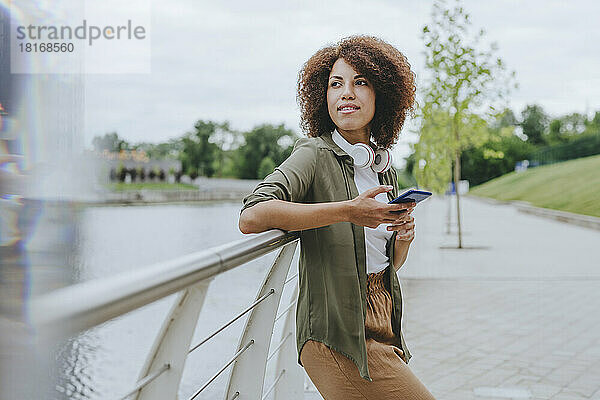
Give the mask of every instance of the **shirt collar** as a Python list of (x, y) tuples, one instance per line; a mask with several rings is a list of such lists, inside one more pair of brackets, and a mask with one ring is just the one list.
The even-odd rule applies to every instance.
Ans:
[(340, 146), (333, 141), (332, 136), (332, 132), (325, 132), (320, 135), (320, 136), (325, 144), (338, 156), (341, 157), (347, 156), (350, 160), (352, 160), (351, 156), (344, 151)]
[(333, 138), (333, 134), (335, 133), (340, 136), (343, 141), (342, 146), (344, 142), (349, 146), (353, 146), (342, 137), (337, 130), (338, 129), (334, 129), (334, 132), (324, 132), (319, 136), (327, 146), (329, 148), (338, 156), (344, 158), (348, 164), (353, 164), (353, 158), (339, 145), (335, 142)]
[(347, 154), (350, 155), (352, 151), (352, 144), (351, 144), (335, 129), (331, 136), (332, 140)]
[[(325, 133), (321, 135), (324, 140), (335, 153), (339, 156), (348, 156), (353, 163), (353, 158), (349, 154), (351, 149), (353, 145), (348, 142), (335, 128), (334, 131)], [(371, 141), (372, 147), (376, 146), (372, 142)]]

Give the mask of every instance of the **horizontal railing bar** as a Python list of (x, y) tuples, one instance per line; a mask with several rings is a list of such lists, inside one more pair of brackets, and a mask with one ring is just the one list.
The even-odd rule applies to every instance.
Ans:
[(59, 289), (47, 294), (34, 298), (31, 302), (30, 314), (32, 323), (35, 328), (47, 334), (58, 333), (74, 333), (87, 329), (182, 290), (188, 287), (253, 260), (299, 238), (299, 232), (286, 232), (276, 228), (256, 235), (164, 262), (158, 263), (132, 271), (105, 278), (90, 281)]
[(292, 332), (289, 332), (280, 342), (278, 345), (268, 357), (266, 361), (268, 362), (279, 350), (281, 347), (285, 342), (292, 334)]
[(187, 354), (189, 354), (198, 348), (209, 340), (217, 334), (226, 328), (242, 316), (251, 310), (255, 307), (261, 302), (274, 293), (276, 291), (271, 287), (270, 291), (262, 296), (254, 302), (247, 308), (220, 328), (204, 339), (199, 343), (190, 349)]
[(151, 382), (159, 376), (164, 372), (170, 368), (170, 364), (164, 364), (160, 369), (153, 373), (141, 379), (132, 390), (125, 395), (119, 398), (119, 400), (123, 400), (129, 397), (137, 392), (145, 386)]
[(298, 276), (298, 273), (296, 273), (284, 282), (284, 286), (286, 284)]
[(262, 395), (262, 400), (266, 399), (275, 387), (285, 372), (287, 370), (283, 369), (282, 370), (279, 374), (275, 380), (263, 396)]
[(245, 351), (254, 343), (254, 339), (252, 339), (241, 349), (212, 377), (188, 400), (192, 400), (195, 398), (211, 383), (232, 363)]
[(275, 318), (274, 322), (275, 322), (281, 318), (283, 316), (297, 303), (297, 299), (292, 302)]

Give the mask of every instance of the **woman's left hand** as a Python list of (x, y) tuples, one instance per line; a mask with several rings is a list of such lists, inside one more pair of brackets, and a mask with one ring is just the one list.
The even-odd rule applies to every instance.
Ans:
[(416, 204), (414, 203), (410, 203), (407, 207), (407, 211), (402, 213), (400, 217), (386, 228), (389, 231), (397, 231), (396, 242), (402, 241), (409, 242), (414, 239), (415, 232), (414, 230), (415, 226), (414, 219), (411, 214)]

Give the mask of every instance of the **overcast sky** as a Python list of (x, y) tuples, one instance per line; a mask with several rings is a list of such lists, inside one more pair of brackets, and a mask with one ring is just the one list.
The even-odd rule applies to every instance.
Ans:
[[(166, 2), (153, 1), (151, 28), (151, 74), (109, 75), (86, 75), (85, 80), (85, 144), (90, 147), (93, 136), (115, 131), (130, 142), (161, 142), (179, 136), (191, 129), (196, 120), (230, 121), (232, 128), (246, 130), (260, 123), (283, 124), (299, 133), (299, 112), (295, 100), (296, 78), (301, 65), (319, 48), (352, 34), (369, 34), (378, 36), (394, 45), (407, 56), (418, 78), (422, 80), (424, 59), (420, 34), (423, 25), (429, 23), (432, 1), (281, 1), (216, 1), (174, 0)], [(515, 69), (520, 88), (511, 95), (510, 107), (519, 113), (525, 104), (539, 103), (552, 115), (600, 110), (600, 30), (598, 22), (600, 1), (517, 0), (487, 1), (467, 0), (464, 4), (476, 28), (485, 28), (489, 41), (496, 41), (499, 46), (498, 54), (510, 69)], [(408, 155), (408, 143), (416, 141), (408, 123), (394, 152), (396, 166), (404, 165), (400, 158)]]

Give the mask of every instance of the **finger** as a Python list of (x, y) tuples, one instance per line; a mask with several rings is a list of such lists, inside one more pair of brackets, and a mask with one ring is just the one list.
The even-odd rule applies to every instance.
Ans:
[(410, 231), (414, 230), (414, 224), (406, 223), (408, 224), (400, 225), (391, 225), (387, 227), (388, 232), (389, 231), (396, 231), (400, 234), (404, 234)]
[(405, 210), (397, 210), (387, 211), (390, 213), (396, 215), (402, 214), (406, 214), (407, 212), (407, 210), (403, 209)]
[(398, 235), (407, 233), (410, 230), (402, 226), (391, 226), (386, 229), (389, 231), (394, 231), (398, 232)]
[(414, 221), (414, 217), (411, 215), (409, 214), (405, 214), (407, 215), (402, 215), (402, 216), (397, 218), (397, 219), (400, 223), (402, 221), (406, 221), (410, 222)]
[(403, 215), (400, 217), (396, 218), (396, 221), (395, 219), (394, 224), (401, 224), (405, 222), (409, 222), (410, 221), (412, 217), (409, 215)]
[(397, 222), (397, 221), (390, 224), (389, 228), (394, 228), (389, 230), (397, 230), (397, 228), (402, 227), (404, 227), (404, 224), (406, 224), (406, 222)]
[(366, 190), (364, 193), (366, 197), (374, 197), (378, 194), (383, 193), (389, 191), (393, 189), (393, 186), (387, 185), (380, 185), (373, 188)]
[(413, 221), (404, 221), (400, 223), (394, 223), (389, 226), (400, 228), (400, 227), (404, 229), (410, 229), (414, 228), (415, 225)]
[(406, 222), (408, 222), (413, 223), (414, 226), (414, 220), (415, 220), (414, 217), (410, 216), (412, 215), (407, 215)]
[(396, 236), (396, 240), (401, 241), (406, 241), (410, 240), (414, 238), (414, 230), (404, 234), (399, 234)]
[(388, 209), (387, 210), (391, 212), (393, 211), (398, 212), (406, 212), (409, 208), (406, 204), (402, 203), (397, 203), (399, 204), (393, 203), (388, 205)]

